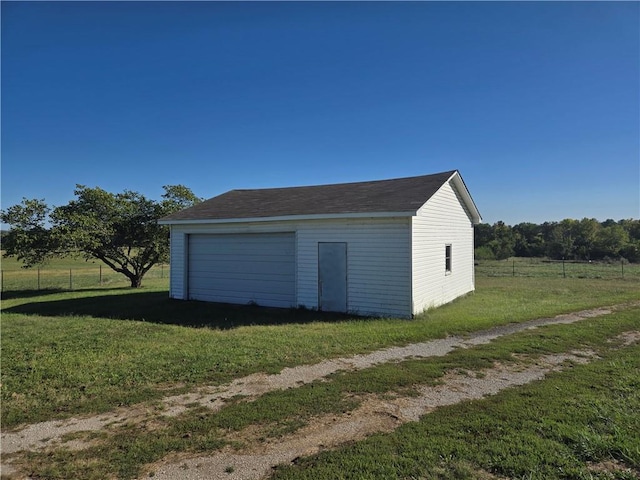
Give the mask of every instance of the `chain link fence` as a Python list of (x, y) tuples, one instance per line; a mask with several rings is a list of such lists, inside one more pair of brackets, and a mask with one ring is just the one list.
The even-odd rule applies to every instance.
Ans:
[(596, 262), (560, 260), (549, 260), (533, 258), (514, 258), (505, 260), (476, 260), (476, 275), (490, 277), (529, 277), (552, 278), (581, 278), (604, 279), (624, 278), (640, 280), (640, 264), (631, 264), (625, 261)]
[[(75, 290), (84, 288), (107, 287), (129, 285), (128, 278), (104, 266), (99, 265), (94, 267), (61, 269), (36, 268), (15, 270), (1, 270), (1, 292), (16, 291), (61, 290)], [(144, 277), (143, 281), (151, 279), (169, 279), (169, 265), (155, 265)]]

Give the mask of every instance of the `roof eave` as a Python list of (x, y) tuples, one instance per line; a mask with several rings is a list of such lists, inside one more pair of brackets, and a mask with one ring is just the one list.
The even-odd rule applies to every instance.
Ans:
[(333, 214), (286, 215), (282, 216), (257, 217), (239, 218), (207, 219), (182, 219), (178, 220), (164, 219), (157, 220), (159, 225), (179, 225), (212, 224), (245, 223), (263, 222), (286, 221), (320, 220), (372, 218), (410, 217), (416, 215), (416, 210), (402, 212), (368, 212)]
[(473, 224), (476, 225), (482, 223), (482, 218), (479, 211), (466, 186), (459, 172), (456, 170), (448, 180), (453, 182), (466, 205), (471, 215)]

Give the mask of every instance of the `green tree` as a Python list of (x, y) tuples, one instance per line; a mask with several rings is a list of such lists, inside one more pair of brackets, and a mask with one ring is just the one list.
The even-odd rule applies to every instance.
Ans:
[[(101, 189), (77, 185), (75, 192), (76, 199), (51, 211), (42, 200), (23, 200), (22, 204), (2, 212), (2, 220), (12, 226), (4, 245), (7, 256), (17, 256), (28, 267), (41, 263), (54, 256), (81, 254), (87, 259), (98, 259), (115, 271), (126, 276), (134, 288), (140, 287), (144, 276), (159, 261), (167, 261), (169, 256), (169, 229), (156, 223), (159, 218), (201, 201), (185, 186), (165, 186), (161, 201), (151, 200), (139, 193), (131, 191), (114, 194)], [(50, 229), (46, 227), (47, 214), (51, 225)]]
[(477, 260), (495, 260), (495, 255), (493, 251), (489, 246), (489, 242), (493, 239), (493, 226), (482, 223), (474, 226), (474, 255)]
[(608, 257), (613, 258), (619, 257), (624, 248), (629, 244), (629, 234), (622, 226), (616, 223), (605, 222), (603, 227), (599, 230), (594, 243), (595, 254), (600, 258)]
[(618, 224), (625, 229), (628, 233), (630, 241), (640, 241), (640, 220), (632, 219), (619, 220)]
[(493, 250), (496, 260), (505, 259), (514, 255), (515, 237), (512, 228), (500, 220), (493, 225), (493, 238), (488, 245)]
[(486, 246), (493, 238), (493, 227), (490, 225), (485, 223), (481, 223), (474, 226), (474, 244), (476, 248)]
[(526, 222), (515, 225), (513, 229), (515, 239), (514, 254), (519, 257), (536, 257), (544, 255), (544, 240), (542, 234), (542, 230), (540, 226), (533, 223)]
[(550, 240), (547, 245), (547, 251), (549, 257), (558, 259), (563, 258), (575, 258), (575, 246), (576, 232), (578, 221), (571, 219), (565, 219), (560, 222), (555, 224), (551, 231)]
[(2, 248), (6, 257), (16, 256), (26, 268), (44, 263), (51, 253), (58, 249), (54, 239), (46, 225), (50, 209), (42, 199), (29, 199), (23, 198), (21, 204), (12, 206), (2, 211), (0, 215), (3, 223), (11, 225), (11, 229), (2, 236)]
[(640, 262), (640, 220), (630, 219), (625, 219), (618, 222), (621, 227), (628, 233), (628, 243), (622, 249), (620, 253), (627, 260), (631, 262)]
[(596, 240), (598, 233), (602, 228), (599, 222), (595, 219), (584, 218), (574, 225), (575, 238), (574, 245), (575, 253), (578, 258), (587, 260), (591, 260), (593, 253)]

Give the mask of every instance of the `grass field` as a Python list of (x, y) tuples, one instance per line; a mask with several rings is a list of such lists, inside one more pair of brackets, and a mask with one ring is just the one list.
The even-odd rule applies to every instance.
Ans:
[[(128, 278), (114, 271), (99, 261), (86, 261), (81, 258), (71, 258), (54, 258), (49, 263), (38, 268), (25, 269), (15, 258), (2, 258), (0, 266), (1, 274), (1, 286), (2, 292), (11, 292), (49, 290), (76, 290), (85, 288), (104, 287), (108, 288), (123, 285), (129, 285)], [(145, 281), (169, 278), (169, 265), (156, 265), (145, 275)]]
[(605, 262), (592, 262), (554, 261), (537, 258), (511, 258), (504, 260), (483, 260), (477, 262), (476, 271), (476, 276), (509, 277), (580, 278), (604, 279), (625, 278), (640, 280), (640, 264), (630, 264), (617, 261)]
[[(548, 327), (542, 332), (525, 332), (485, 345), (432, 360), (412, 361), (333, 376), (329, 381), (265, 395), (251, 404), (232, 402), (215, 416), (196, 410), (163, 422), (153, 431), (126, 428), (84, 452), (60, 451), (30, 454), (24, 458), (36, 478), (131, 478), (145, 473), (144, 465), (172, 452), (216, 450), (226, 443), (222, 433), (260, 424), (274, 435), (299, 427), (314, 415), (355, 409), (360, 395), (405, 391), (417, 383), (433, 382), (451, 368), (478, 369), (497, 361), (508, 361), (511, 351), (539, 354), (588, 347), (597, 350), (602, 359), (552, 376), (549, 380), (504, 392), (495, 397), (442, 409), (419, 422), (336, 451), (301, 460), (297, 466), (276, 470), (275, 478), (479, 478), (482, 471), (513, 478), (637, 478), (623, 469), (590, 470), (590, 462), (616, 462), (625, 467), (640, 470), (640, 383), (640, 352), (636, 346), (611, 351), (608, 340), (621, 331), (640, 330), (640, 309), (636, 308), (576, 325)], [(2, 428), (85, 413), (105, 412), (119, 406), (147, 402), (200, 385), (217, 385), (254, 372), (276, 373), (285, 367), (318, 362), (330, 358), (484, 329), (492, 326), (640, 299), (640, 281), (631, 274), (622, 278), (580, 278), (494, 277), (477, 275), (477, 292), (410, 321), (391, 319), (364, 319), (306, 311), (226, 306), (169, 300), (166, 279), (149, 279), (143, 289), (133, 290), (121, 285), (64, 292), (5, 292), (2, 304)]]

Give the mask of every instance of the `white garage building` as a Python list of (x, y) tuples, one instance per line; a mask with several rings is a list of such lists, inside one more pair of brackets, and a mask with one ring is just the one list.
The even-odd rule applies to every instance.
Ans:
[(282, 307), (304, 307), (328, 311), (349, 312), (362, 315), (409, 317), (431, 307), (443, 304), (474, 290), (473, 225), (481, 221), (480, 215), (458, 171), (450, 171), (431, 175), (378, 181), (301, 187), (245, 190), (233, 190), (161, 219), (159, 223), (171, 226), (171, 264), (170, 297), (177, 299)]

